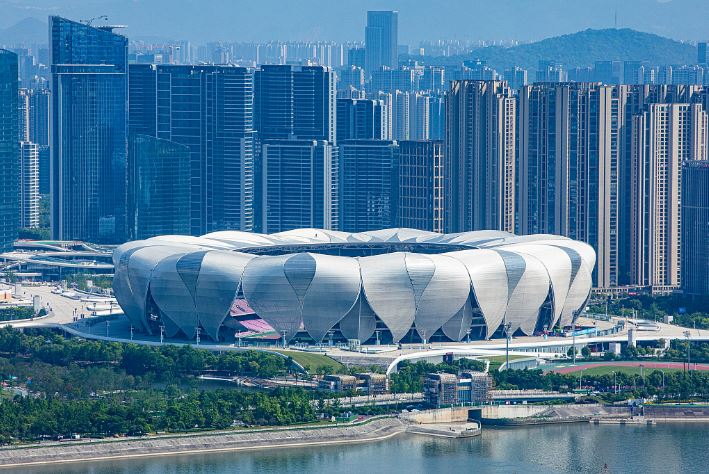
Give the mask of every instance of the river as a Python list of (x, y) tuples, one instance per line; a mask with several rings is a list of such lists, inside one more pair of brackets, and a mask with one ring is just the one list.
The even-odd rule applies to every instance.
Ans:
[(447, 474), (475, 472), (486, 473), (645, 473), (686, 473), (709, 472), (709, 427), (702, 423), (672, 423), (647, 426), (592, 425), (583, 423), (512, 428), (485, 428), (481, 437), (459, 440), (442, 439), (407, 434), (377, 443), (355, 444), (348, 446), (316, 446), (307, 448), (260, 451), (182, 455), (59, 465), (3, 471), (36, 474), (62, 473), (77, 474), (224, 474), (228, 473), (253, 474), (387, 473), (436, 473)]

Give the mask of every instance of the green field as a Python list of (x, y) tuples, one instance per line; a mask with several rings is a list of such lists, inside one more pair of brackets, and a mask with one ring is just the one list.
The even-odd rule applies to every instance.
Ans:
[(309, 372), (315, 372), (317, 368), (323, 366), (332, 368), (334, 373), (343, 367), (341, 363), (325, 355), (316, 353), (301, 352), (297, 351), (277, 350), (277, 352), (290, 357), (303, 367), (309, 368)]
[[(641, 375), (641, 371), (640, 367), (610, 366), (601, 366), (599, 367), (592, 367), (587, 369), (583, 369), (583, 374), (591, 376), (607, 375), (611, 375), (614, 373), (622, 373), (628, 375)], [(674, 372), (681, 372), (683, 369), (669, 368), (649, 368), (645, 367), (643, 370), (643, 375), (648, 375), (656, 370), (661, 370), (667, 373)], [(572, 372), (579, 375), (580, 371), (576, 372)]]
[[(487, 356), (479, 357), (480, 360), (490, 360), (490, 365), (489, 370), (492, 371), (498, 370), (506, 361), (506, 356)], [(531, 358), (528, 356), (514, 355), (510, 355), (508, 360), (512, 361), (520, 359)]]

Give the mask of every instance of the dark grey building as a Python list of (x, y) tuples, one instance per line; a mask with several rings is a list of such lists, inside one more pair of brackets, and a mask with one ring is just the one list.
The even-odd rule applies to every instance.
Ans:
[(443, 233), (444, 160), (444, 146), (442, 141), (434, 140), (424, 140), (420, 141), (398, 141), (399, 146), (397, 200), (397, 226)]
[(191, 167), (191, 151), (188, 146), (146, 135), (131, 135), (129, 155), (128, 198), (128, 219), (129, 235), (131, 240), (144, 239), (160, 235), (189, 235), (191, 231), (191, 221), (189, 212), (191, 201), (190, 177)]
[(396, 69), (398, 65), (398, 11), (367, 11), (367, 25), (365, 29), (365, 54), (366, 64), (365, 69), (367, 74), (370, 75), (376, 70), (383, 66)]
[[(283, 164), (305, 160), (313, 160), (313, 165), (322, 167), (311, 171), (315, 173), (327, 174), (337, 169), (336, 128), (336, 80), (334, 72), (329, 67), (317, 66), (263, 65), (255, 74), (255, 119), (257, 143), (255, 157), (256, 194), (255, 227), (260, 232), (277, 232), (271, 228), (285, 230), (300, 227), (309, 227), (306, 223), (294, 224), (298, 219), (287, 221), (290, 210), (298, 202), (286, 202), (276, 203), (277, 198), (291, 199), (288, 194), (281, 194), (274, 191), (274, 186), (287, 182), (274, 167), (276, 157), (282, 157)], [(337, 214), (326, 208), (319, 209), (309, 208), (300, 219), (304, 222), (311, 220), (324, 223), (310, 226), (336, 229)], [(336, 192), (328, 202), (328, 206), (337, 205)], [(266, 163), (266, 153), (271, 153), (271, 164)], [(307, 180), (320, 182), (318, 177), (313, 176)], [(313, 197), (313, 202), (320, 202), (320, 197)], [(283, 141), (290, 140), (294, 142), (289, 144)], [(307, 200), (302, 203), (308, 208)], [(312, 212), (321, 214), (316, 216)]]
[(398, 146), (397, 142), (378, 140), (348, 140), (340, 143), (341, 188), (340, 201), (340, 229), (349, 232), (361, 232), (392, 227), (396, 221), (397, 193), (397, 180)]
[(685, 293), (695, 295), (709, 295), (709, 161), (697, 161), (685, 161), (682, 173), (682, 265), (682, 288)]
[(304, 228), (338, 229), (338, 205), (339, 179), (337, 149), (328, 142), (321, 140), (270, 140), (263, 142), (261, 159), (262, 165), (261, 202), (259, 207), (261, 211), (262, 233), (272, 233)]
[[(187, 146), (190, 153), (189, 185), (190, 189), (189, 206), (178, 211), (190, 215), (190, 235), (200, 235), (210, 231), (230, 229), (248, 231), (253, 230), (253, 203), (254, 189), (253, 158), (253, 77), (249, 69), (232, 66), (185, 66), (136, 64), (129, 67), (129, 96), (130, 100), (129, 127), (130, 136), (145, 135)], [(131, 163), (141, 164), (139, 157), (131, 157)], [(130, 192), (139, 195), (143, 192), (138, 189)], [(164, 166), (170, 166), (170, 161), (163, 161)], [(173, 149), (162, 143), (161, 147)]]
[(698, 64), (709, 64), (709, 42), (698, 42), (697, 46), (698, 54), (698, 58), (697, 60)]
[(507, 83), (503, 81), (453, 81), (446, 99), (446, 193), (446, 232), (459, 232), (490, 229), (514, 232), (515, 219), (516, 98)]
[(337, 141), (356, 139), (362, 139), (379, 140), (386, 138), (386, 128), (388, 108), (380, 100), (337, 98)]
[(18, 135), (18, 59), (16, 54), (0, 48), (0, 251), (11, 250), (13, 242), (17, 239), (19, 220), (19, 175), (20, 157)]
[(111, 27), (93, 27), (52, 15), (49, 20), (50, 39), (52, 112), (51, 119), (51, 194), (52, 198), (51, 213), (53, 239), (66, 240), (73, 239), (111, 243), (124, 241), (126, 237), (127, 145), (127, 38), (114, 33)]
[(334, 74), (330, 68), (322, 66), (309, 66), (295, 67), (288, 65), (262, 65), (255, 75), (255, 125), (259, 140), (285, 139), (294, 138), (310, 140), (326, 140), (334, 144), (336, 132), (335, 113), (336, 88)]

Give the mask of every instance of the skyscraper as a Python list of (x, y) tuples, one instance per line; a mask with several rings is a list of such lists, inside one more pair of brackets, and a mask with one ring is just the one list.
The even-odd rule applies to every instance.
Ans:
[(188, 146), (150, 136), (135, 134), (130, 138), (128, 188), (128, 225), (130, 238), (134, 240), (144, 239), (159, 235), (189, 235), (192, 229), (190, 216), (191, 196), (190, 182), (191, 176), (191, 154)]
[(56, 239), (77, 239), (95, 242), (120, 242), (126, 239), (127, 85), (127, 38), (113, 32), (111, 27), (93, 27), (52, 15), (49, 22), (51, 46), (51, 87), (52, 111), (51, 122), (52, 136), (51, 154), (52, 235)]
[(39, 227), (39, 189), (38, 148), (37, 144), (26, 141), (20, 142), (20, 214), (20, 227), (25, 228)]
[(0, 192), (0, 251), (5, 251), (12, 248), (12, 243), (17, 239), (19, 219), (19, 167), (18, 114), (18, 58), (16, 54), (0, 48)]
[[(190, 234), (198, 235), (215, 230), (231, 229), (249, 231), (253, 229), (254, 176), (253, 171), (253, 77), (249, 69), (231, 66), (188, 66), (135, 64), (129, 67), (130, 136), (143, 135), (158, 138), (163, 141), (138, 148), (131, 144), (130, 151), (153, 150), (172, 155), (180, 148), (164, 143), (168, 141), (189, 147), (190, 157), (189, 202)], [(131, 163), (142, 164), (141, 157), (131, 157)], [(165, 166), (170, 166), (168, 159), (160, 161)], [(172, 208), (177, 212), (184, 213), (184, 209)], [(140, 195), (142, 190), (130, 190)], [(177, 175), (181, 170), (171, 170)], [(143, 181), (133, 180), (137, 185)]]
[(682, 237), (681, 280), (684, 293), (695, 295), (709, 295), (709, 161), (703, 160), (685, 161), (682, 173)]
[(29, 141), (33, 142), (41, 147), (49, 145), (50, 94), (48, 89), (32, 89), (29, 100)]
[(631, 195), (633, 199), (630, 227), (631, 251), (631, 273), (633, 284), (653, 287), (661, 291), (679, 287), (681, 266), (682, 190), (682, 162), (707, 159), (707, 115), (700, 104), (671, 103), (667, 104), (650, 104), (645, 112), (633, 118), (632, 131)]
[(386, 138), (384, 126), (387, 122), (386, 116), (388, 109), (380, 100), (337, 98), (337, 139), (338, 143), (344, 140), (359, 139), (380, 140)]
[(293, 72), (293, 83), (294, 123), (293, 134), (297, 137), (302, 139), (325, 140), (336, 145), (336, 77), (330, 68), (322, 66), (303, 66)]
[(468, 81), (453, 81), (446, 101), (446, 121), (447, 127), (445, 143), (446, 203), (446, 232), (460, 232), (473, 230), (494, 229), (512, 232), (515, 226), (515, 202), (516, 102), (512, 91), (505, 81)]
[(442, 141), (423, 140), (421, 141), (404, 141), (398, 142), (399, 146), (397, 197), (397, 226), (437, 232), (443, 232), (444, 160), (444, 146)]
[(709, 64), (709, 42), (698, 42), (697, 47), (698, 52), (698, 56), (697, 63), (700, 64)]
[(349, 232), (361, 232), (392, 227), (396, 221), (397, 181), (398, 146), (396, 142), (379, 140), (350, 140), (340, 143), (341, 184), (340, 219), (341, 230)]
[(262, 232), (267, 233), (281, 232), (301, 228), (338, 229), (338, 204), (339, 178), (337, 149), (326, 141), (290, 139), (292, 140), (269, 140), (262, 144), (262, 201), (260, 205), (261, 212)]
[(396, 69), (398, 65), (398, 11), (367, 11), (367, 25), (365, 29), (365, 48), (366, 74), (371, 75), (376, 70), (383, 66)]
[(618, 185), (619, 133), (622, 120), (618, 114), (622, 110), (614, 94), (614, 87), (591, 83), (568, 83), (556, 84), (544, 83), (524, 87), (520, 94), (519, 113), (519, 175), (518, 184), (519, 232), (523, 234), (546, 233), (563, 235), (587, 242), (596, 250), (598, 262), (594, 270), (594, 282), (597, 286), (606, 287), (618, 285), (618, 236), (619, 232)]

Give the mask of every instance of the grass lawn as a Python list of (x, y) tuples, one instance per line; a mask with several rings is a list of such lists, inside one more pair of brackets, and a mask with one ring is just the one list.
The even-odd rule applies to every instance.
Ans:
[[(602, 366), (600, 367), (593, 367), (583, 370), (583, 375), (591, 375), (595, 376), (602, 375), (611, 375), (614, 373), (621, 373), (629, 375), (640, 375), (641, 371), (640, 367), (610, 366)], [(661, 369), (644, 367), (643, 370), (643, 374), (647, 376), (655, 370), (661, 370), (667, 373), (672, 372), (679, 372), (683, 369), (669, 368), (663, 368)], [(579, 372), (573, 372), (574, 375), (581, 373)]]
[[(481, 360), (489, 360), (490, 362), (489, 371), (495, 371), (499, 369), (506, 361), (506, 356), (487, 356), (477, 357)], [(532, 357), (530, 356), (510, 355), (508, 360), (513, 361), (519, 359), (524, 359)]]
[(316, 353), (302, 352), (297, 351), (277, 350), (276, 352), (289, 356), (303, 367), (309, 367), (309, 372), (314, 372), (321, 366), (331, 367), (334, 373), (343, 367), (341, 363), (325, 355)]

